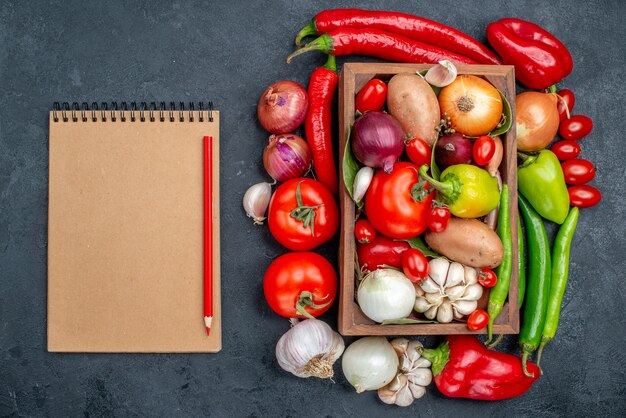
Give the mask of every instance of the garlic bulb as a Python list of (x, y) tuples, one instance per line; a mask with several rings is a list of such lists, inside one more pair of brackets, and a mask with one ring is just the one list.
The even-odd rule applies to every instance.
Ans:
[(377, 322), (382, 322), (386, 320), (393, 320), (405, 318), (412, 312), (415, 301), (416, 293), (413, 283), (402, 273), (393, 269), (377, 269), (367, 274), (359, 286), (357, 293), (357, 301), (364, 314), (369, 318)]
[(429, 69), (424, 77), (425, 80), (430, 84), (437, 87), (444, 87), (452, 83), (456, 79), (457, 75), (457, 70), (455, 66), (451, 61), (447, 60), (443, 60)]
[(261, 225), (266, 218), (265, 216), (270, 200), (272, 192), (271, 189), (271, 184), (266, 182), (261, 182), (250, 187), (246, 192), (243, 198), (243, 206), (246, 212), (247, 216), (253, 218), (254, 224)]
[(292, 318), (293, 327), (280, 338), (276, 346), (276, 356), (280, 367), (298, 377), (306, 378), (312, 376), (322, 378), (333, 378), (333, 364), (342, 354), (345, 347), (342, 337), (324, 322), (316, 319), (308, 319), (301, 321)]
[(429, 276), (416, 287), (416, 297), (414, 307), (415, 311), (422, 313), (429, 319), (436, 319), (442, 323), (448, 323), (455, 319), (460, 319), (476, 310), (478, 300), (482, 296), (483, 288), (478, 282), (478, 273), (474, 268), (450, 261), (444, 258), (434, 258), (429, 263)]
[(395, 351), (399, 359), (400, 369), (393, 381), (386, 386), (378, 390), (378, 396), (384, 403), (391, 404), (395, 404), (402, 407), (409, 406), (414, 400), (422, 397), (425, 393), (425, 387), (429, 385), (432, 380), (431, 363), (421, 355), (422, 344), (418, 341), (410, 341), (404, 338), (399, 338), (391, 341), (391, 344)]
[(357, 173), (354, 180), (353, 189), (353, 198), (356, 203), (359, 203), (363, 198), (373, 178), (374, 170), (370, 167), (365, 166), (360, 169)]
[(364, 337), (351, 344), (346, 350), (342, 360), (342, 368), (344, 375), (350, 384), (355, 387), (358, 394), (364, 391), (379, 389), (392, 381), (398, 372), (399, 360), (394, 349), (385, 337)]

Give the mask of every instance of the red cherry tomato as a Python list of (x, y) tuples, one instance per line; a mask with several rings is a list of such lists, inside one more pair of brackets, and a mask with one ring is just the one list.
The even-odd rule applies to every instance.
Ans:
[(569, 89), (563, 89), (559, 91), (558, 90), (557, 95), (561, 97), (557, 100), (557, 108), (559, 113), (559, 117), (561, 122), (567, 119), (566, 104), (569, 111), (570, 116), (571, 115), (575, 102), (575, 96), (573, 92)]
[(355, 106), (357, 111), (364, 113), (367, 111), (378, 111), (382, 110), (387, 96), (387, 85), (382, 81), (378, 79), (372, 79), (360, 90), (355, 99)]
[(356, 222), (355, 227), (354, 233), (356, 238), (359, 243), (371, 243), (375, 239), (376, 235), (376, 231), (369, 221), (365, 219), (361, 219)]
[(488, 314), (485, 310), (479, 309), (471, 313), (468, 318), (467, 322), (467, 326), (470, 330), (477, 331), (482, 329), (488, 324), (489, 318)]
[(430, 211), (427, 214), (427, 225), (430, 230), (434, 232), (443, 232), (447, 228), (450, 218), (450, 212), (448, 207), (437, 203), (432, 206)]
[(472, 150), (473, 158), (475, 163), (479, 166), (484, 166), (490, 161), (494, 154), (496, 150), (496, 145), (494, 139), (489, 136), (480, 136), (474, 143)]
[(406, 241), (394, 240), (378, 233), (370, 243), (362, 244), (357, 244), (357, 254), (360, 266), (361, 267), (371, 271), (387, 266), (398, 268), (402, 268), (402, 254), (411, 247)]
[(570, 140), (578, 140), (584, 137), (590, 133), (593, 128), (593, 124), (592, 119), (587, 116), (581, 115), (575, 115), (562, 122), (559, 126), (559, 134), (563, 139)]
[(407, 155), (410, 161), (414, 164), (419, 167), (426, 165), (430, 166), (431, 164), (432, 151), (430, 146), (426, 142), (420, 138), (415, 137), (406, 143), (406, 149)]
[(418, 283), (425, 279), (428, 275), (429, 267), (428, 261), (421, 251), (411, 248), (405, 251), (402, 255), (402, 268), (404, 273), (411, 282)]
[(482, 269), (479, 274), (478, 277), (478, 282), (484, 287), (490, 288), (495, 286), (497, 282), (497, 277), (494, 271), (490, 269)]
[(595, 177), (596, 173), (596, 168), (594, 164), (587, 160), (578, 158), (565, 161), (560, 164), (562, 168), (566, 183), (572, 185), (579, 185), (587, 183)]
[(563, 161), (575, 158), (581, 153), (581, 149), (580, 145), (576, 142), (572, 140), (561, 140), (556, 142), (552, 145), (551, 150), (557, 157), (559, 160)]
[(336, 297), (337, 289), (337, 275), (331, 264), (321, 255), (311, 252), (290, 252), (275, 259), (266, 271), (264, 279), (264, 294), (269, 305), (277, 314), (289, 318), (305, 318), (304, 311), (312, 316), (317, 317), (329, 309)]
[(585, 208), (594, 206), (601, 201), (601, 194), (599, 190), (592, 186), (586, 185), (577, 185), (577, 186), (568, 187), (568, 191), (570, 200), (570, 205), (581, 208)]

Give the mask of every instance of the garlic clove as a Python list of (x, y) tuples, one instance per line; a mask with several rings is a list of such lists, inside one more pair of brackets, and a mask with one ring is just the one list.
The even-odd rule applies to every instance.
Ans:
[[(447, 259), (443, 258), (434, 258), (429, 263), (429, 276), (440, 288), (444, 287), (449, 268), (450, 263)], [(427, 292), (430, 290), (423, 289)]]
[(424, 77), (425, 80), (430, 84), (437, 87), (444, 87), (452, 83), (456, 79), (457, 75), (457, 70), (455, 66), (451, 61), (447, 60), (442, 60), (437, 64), (430, 68)]
[(430, 293), (434, 293), (441, 292), (441, 288), (434, 280), (429, 277), (430, 278), (428, 278), (421, 282), (421, 287), (424, 292), (426, 292), (426, 294)]
[(437, 314), (437, 321), (441, 323), (448, 323), (452, 321), (453, 319), (452, 304), (448, 301), (444, 301), (440, 306), (438, 311)]
[(425, 294), (425, 293), (421, 286), (419, 282), (417, 283), (413, 283), (416, 291), (416, 296), (424, 296)]
[(401, 407), (406, 407), (411, 405), (415, 399), (409, 387), (409, 384), (407, 383), (397, 392), (395, 404)]
[(455, 303), (453, 303), (453, 308), (454, 318), (458, 320), (462, 319), (464, 315), (458, 312), (458, 310)]
[(373, 178), (374, 170), (370, 167), (365, 166), (360, 169), (357, 173), (354, 180), (353, 189), (353, 199), (357, 204), (362, 200)]
[(483, 291), (483, 287), (478, 283), (477, 283), (466, 287), (465, 291), (462, 297), (458, 299), (465, 300), (479, 300), (482, 295)]
[(425, 296), (426, 300), (432, 305), (438, 305), (442, 303), (443, 301), (444, 296), (440, 293), (427, 293)]
[(418, 385), (414, 384), (410, 384), (408, 385), (414, 399), (418, 399), (424, 396), (426, 392), (425, 387)]
[(391, 341), (390, 342), (390, 343), (398, 355), (400, 362), (402, 361), (402, 358), (406, 352), (409, 345), (409, 340), (405, 338), (397, 338)]
[(477, 300), (459, 300), (454, 303), (455, 310), (461, 315), (468, 315), (475, 311), (477, 307)]
[(428, 319), (433, 320), (437, 315), (437, 310), (438, 312), (439, 305), (435, 306), (431, 306), (428, 310), (424, 312), (425, 317)]
[(266, 218), (265, 214), (269, 205), (270, 200), (272, 193), (270, 184), (266, 182), (262, 182), (254, 185), (249, 188), (244, 195), (243, 200), (243, 206), (247, 216), (253, 218), (254, 224), (261, 225)]
[(452, 287), (457, 285), (463, 283), (465, 274), (464, 273), (464, 266), (457, 262), (452, 262), (450, 264), (445, 285), (447, 287)]
[(420, 357), (413, 362), (413, 367), (416, 368), (430, 368), (431, 366), (431, 362), (425, 358), (424, 357)]
[(449, 300), (453, 302), (462, 297), (465, 291), (465, 286), (461, 285), (456, 286), (452, 287), (446, 289), (446, 295), (449, 299)]
[(410, 384), (422, 386), (428, 386), (432, 381), (432, 371), (428, 368), (417, 368), (411, 372), (408, 376), (408, 380)]
[(419, 313), (423, 313), (430, 309), (432, 305), (427, 301), (425, 297), (417, 297), (414, 306), (414, 310), (418, 312)]
[(472, 267), (466, 266), (464, 267), (465, 279), (465, 284), (468, 285), (478, 283), (478, 274), (476, 269)]

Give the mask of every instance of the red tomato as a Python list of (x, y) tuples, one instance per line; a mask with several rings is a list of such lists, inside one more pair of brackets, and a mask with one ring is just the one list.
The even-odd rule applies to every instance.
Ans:
[(369, 243), (357, 245), (357, 254), (360, 267), (371, 271), (387, 266), (398, 268), (402, 268), (402, 254), (411, 247), (406, 241), (399, 241), (393, 240), (380, 234), (376, 234), (375, 238)]
[(392, 238), (405, 239), (416, 237), (426, 230), (426, 216), (430, 208), (433, 196), (429, 191), (429, 186), (426, 182), (423, 187), (419, 187), (420, 179), (418, 175), (419, 167), (410, 163), (400, 162), (395, 165), (391, 173), (387, 174), (381, 170), (374, 177), (366, 193), (365, 204), (365, 210), (369, 220), (377, 231)]
[(402, 255), (402, 268), (404, 273), (411, 282), (418, 283), (422, 281), (427, 277), (429, 265), (428, 261), (421, 251), (411, 248), (405, 251)]
[(587, 116), (581, 115), (575, 115), (562, 122), (559, 126), (559, 134), (563, 139), (570, 140), (578, 140), (584, 137), (590, 133), (593, 128), (593, 124), (592, 119)]
[(446, 229), (450, 219), (450, 212), (448, 207), (444, 205), (434, 203), (431, 209), (427, 214), (427, 225), (430, 230), (434, 232), (442, 232)]
[(586, 185), (576, 185), (568, 188), (569, 197), (571, 206), (575, 206), (581, 208), (585, 208), (594, 206), (601, 201), (601, 194), (599, 190), (592, 186)]
[(467, 322), (467, 326), (470, 330), (477, 331), (482, 329), (488, 324), (489, 318), (488, 314), (485, 310), (479, 309), (471, 313), (468, 318)]
[(575, 95), (571, 90), (567, 89), (563, 89), (559, 91), (558, 90), (557, 95), (561, 97), (557, 100), (557, 105), (559, 116), (561, 122), (567, 119), (567, 114), (565, 106), (567, 105), (570, 115), (573, 109), (575, 102)]
[(497, 277), (494, 271), (490, 269), (482, 269), (479, 274), (478, 277), (478, 282), (484, 287), (490, 288), (495, 286), (497, 282)]
[(269, 305), (277, 314), (289, 318), (305, 318), (305, 312), (316, 318), (329, 309), (336, 297), (337, 289), (337, 275), (333, 267), (325, 258), (318, 254), (310, 252), (292, 252), (282, 255), (274, 260), (266, 271), (264, 279), (264, 294)]
[(596, 173), (596, 168), (594, 164), (588, 160), (576, 158), (562, 162), (561, 165), (566, 183), (572, 185), (579, 185), (587, 183), (595, 177)]
[[(332, 195), (324, 185), (312, 179), (306, 178), (298, 178), (289, 180), (278, 187), (272, 197), (269, 205), (268, 222), (270, 232), (277, 241), (288, 249), (296, 251), (305, 251), (310, 250), (330, 240), (335, 234), (339, 225), (339, 213), (337, 205)], [(299, 194), (301, 202), (298, 201)]]
[(367, 111), (378, 111), (382, 110), (387, 96), (387, 85), (382, 81), (378, 79), (372, 79), (360, 90), (355, 99), (355, 107), (357, 111), (364, 113)]
[(486, 136), (481, 136), (474, 142), (472, 150), (473, 158), (475, 163), (479, 166), (483, 166), (487, 165), (495, 153), (496, 149), (496, 145), (493, 138), (485, 135)]
[(561, 140), (556, 142), (552, 145), (551, 150), (557, 157), (561, 161), (572, 159), (577, 157), (581, 152), (581, 146), (576, 142), (572, 140)]
[(420, 138), (415, 137), (406, 143), (406, 151), (408, 157), (412, 163), (419, 167), (426, 165), (430, 166), (431, 164), (432, 151), (430, 146), (426, 142)]
[(376, 231), (369, 221), (365, 219), (361, 219), (356, 222), (354, 231), (356, 239), (360, 243), (369, 243), (373, 241), (376, 236)]

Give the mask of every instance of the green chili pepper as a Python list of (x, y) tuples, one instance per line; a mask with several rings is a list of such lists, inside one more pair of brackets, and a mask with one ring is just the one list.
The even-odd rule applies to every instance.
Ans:
[(497, 226), (497, 232), (503, 244), (504, 255), (502, 261), (495, 271), (497, 278), (496, 285), (490, 289), (488, 307), (488, 313), (489, 317), (488, 326), (488, 340), (484, 343), (491, 347), (496, 345), (499, 340), (490, 345), (492, 338), (493, 325), (495, 320), (500, 313), (507, 298), (510, 285), (512, 262), (512, 238), (510, 222), (509, 197), (508, 186), (503, 183), (500, 201), (500, 208)]
[(552, 263), (551, 286), (546, 318), (538, 351), (538, 358), (537, 365), (540, 365), (542, 351), (545, 345), (554, 338), (558, 325), (561, 305), (567, 282), (571, 243), (577, 224), (579, 212), (578, 207), (572, 207), (565, 221), (559, 229), (554, 242), (552, 254)]
[(443, 200), (449, 207), (451, 213), (457, 217), (466, 218), (476, 218), (486, 215), (497, 206), (500, 198), (499, 188), (497, 179), (493, 177), (485, 170), (473, 165), (465, 164), (459, 164), (448, 167), (441, 173), (440, 182), (427, 175), (428, 165), (423, 165), (420, 169), (420, 176), (427, 180), (432, 187), (439, 191)]
[(527, 371), (527, 361), (529, 356), (538, 349), (545, 321), (550, 290), (551, 268), (549, 241), (543, 220), (532, 207), (523, 197), (519, 195), (519, 207), (524, 219), (527, 232), (528, 256), (528, 272), (526, 294), (526, 303), (523, 315), (522, 325), (519, 336), (519, 343), (522, 354), (522, 364), (524, 373), (530, 377), (535, 377)]
[(519, 298), (518, 307), (520, 310), (523, 304), (524, 300), (526, 285), (525, 262), (524, 242), (525, 242), (522, 228), (522, 224), (521, 217), (518, 215), (517, 219), (518, 223), (518, 292)]
[(518, 156), (524, 161), (518, 168), (518, 190), (541, 216), (551, 221), (562, 224), (568, 214), (570, 205), (569, 196), (560, 162), (554, 153), (549, 150), (542, 150), (536, 155), (529, 155), (518, 152)]

